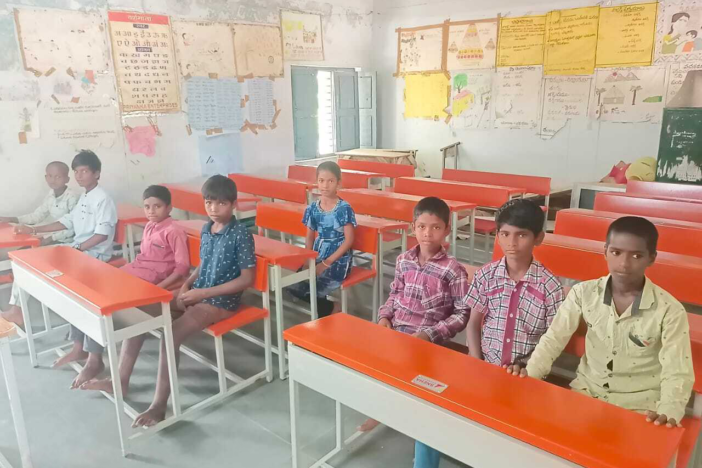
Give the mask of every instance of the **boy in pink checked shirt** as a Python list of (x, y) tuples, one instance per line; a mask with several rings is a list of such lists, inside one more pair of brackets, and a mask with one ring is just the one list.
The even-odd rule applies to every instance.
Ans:
[[(155, 185), (147, 187), (143, 195), (144, 211), (149, 221), (145, 227), (139, 254), (134, 261), (121, 268), (131, 274), (165, 289), (172, 289), (188, 276), (190, 269), (190, 261), (186, 233), (174, 224), (174, 220), (170, 216), (172, 208), (170, 191), (166, 187)], [(126, 340), (122, 348), (120, 359), (120, 374), (124, 395), (126, 395), (133, 369), (146, 336), (145, 334)], [(113, 388), (111, 378), (98, 380), (94, 378), (82, 384), (80, 388), (86, 390), (95, 390), (113, 393)]]

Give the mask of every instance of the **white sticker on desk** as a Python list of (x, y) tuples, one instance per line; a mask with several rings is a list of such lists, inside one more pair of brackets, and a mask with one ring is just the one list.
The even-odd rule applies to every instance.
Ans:
[(412, 383), (419, 386), (427, 389), (437, 393), (441, 393), (449, 386), (438, 381), (422, 375), (417, 375), (412, 381)]
[(58, 270), (54, 270), (46, 273), (47, 276), (51, 278), (55, 278), (63, 275), (64, 274), (60, 271)]

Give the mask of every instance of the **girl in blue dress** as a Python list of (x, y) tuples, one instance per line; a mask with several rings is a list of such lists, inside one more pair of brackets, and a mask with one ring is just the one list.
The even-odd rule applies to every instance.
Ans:
[[(316, 265), (317, 282), (316, 287), (318, 316), (322, 317), (331, 315), (335, 304), (326, 298), (331, 292), (339, 288), (352, 269), (352, 245), (354, 241), (354, 229), (357, 224), (353, 209), (347, 202), (339, 198), (337, 193), (341, 180), (341, 169), (335, 162), (327, 161), (317, 167), (317, 184), (321, 197), (306, 208), (302, 221), (307, 227), (306, 248), (315, 250), (318, 254)], [(301, 283), (291, 289), (291, 294), (306, 301), (310, 300), (309, 283)]]

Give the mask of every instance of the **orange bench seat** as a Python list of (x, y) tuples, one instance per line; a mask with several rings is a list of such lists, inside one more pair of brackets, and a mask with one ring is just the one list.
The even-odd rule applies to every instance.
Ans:
[(265, 309), (251, 306), (246, 306), (239, 309), (236, 314), (229, 318), (216, 323), (206, 328), (208, 334), (215, 337), (219, 337), (236, 329), (238, 329), (250, 324), (269, 317), (269, 311)]

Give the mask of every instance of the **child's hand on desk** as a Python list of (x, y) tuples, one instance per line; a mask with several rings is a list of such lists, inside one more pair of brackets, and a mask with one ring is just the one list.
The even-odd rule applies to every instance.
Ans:
[(653, 422), (657, 426), (664, 425), (669, 428), (677, 427), (681, 427), (683, 426), (674, 419), (669, 418), (664, 414), (659, 414), (653, 411), (647, 411), (646, 418), (647, 422)]
[(416, 332), (413, 336), (425, 341), (430, 342), (431, 342), (431, 340), (429, 336), (426, 332), (422, 331)]
[(390, 320), (386, 318), (382, 318), (378, 321), (378, 325), (391, 329), (393, 328)]
[(525, 367), (523, 368), (518, 364), (514, 364), (512, 365), (504, 365), (503, 368), (505, 368), (508, 374), (512, 374), (513, 375), (518, 376), (521, 378), (529, 376)]
[(15, 234), (27, 234), (27, 235), (32, 233), (32, 228), (29, 227), (25, 225), (16, 225), (13, 230)]
[(203, 301), (205, 299), (205, 295), (203, 294), (202, 290), (198, 289), (190, 289), (179, 296), (179, 300), (186, 306), (190, 306)]

